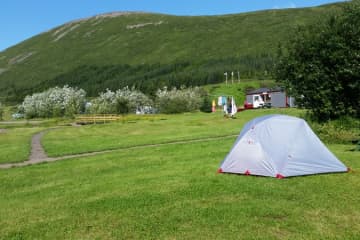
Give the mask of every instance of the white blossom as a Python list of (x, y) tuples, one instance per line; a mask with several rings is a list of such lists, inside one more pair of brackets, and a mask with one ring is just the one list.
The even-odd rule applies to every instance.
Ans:
[(78, 89), (67, 86), (62, 87), (64, 88), (55, 87), (47, 90), (41, 93), (36, 93), (30, 96), (26, 96), (22, 104), (18, 108), (20, 113), (24, 113), (26, 118), (30, 118), (39, 117), (43, 118), (46, 117), (58, 117), (66, 115), (68, 116), (72, 116), (75, 114), (81, 113), (84, 108), (86, 93), (83, 89)]
[(167, 113), (172, 113), (189, 112), (194, 111), (199, 109), (201, 104), (201, 97), (200, 88), (197, 87), (185, 89), (183, 86), (179, 89), (175, 88), (169, 91), (166, 87), (158, 90), (156, 94), (157, 100), (157, 104), (160, 112)]
[(152, 105), (151, 99), (141, 92), (134, 89), (130, 89), (127, 87), (122, 88), (124, 89), (120, 89), (115, 92), (108, 89), (104, 92), (100, 94), (98, 98), (94, 99), (88, 109), (89, 113), (98, 113), (102, 114), (113, 113), (134, 113), (140, 108), (147, 107)]

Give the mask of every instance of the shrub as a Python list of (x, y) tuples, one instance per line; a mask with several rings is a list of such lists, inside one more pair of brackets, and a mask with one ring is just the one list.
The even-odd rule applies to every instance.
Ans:
[(176, 113), (189, 112), (197, 110), (200, 108), (202, 101), (201, 95), (201, 91), (199, 87), (184, 89), (185, 88), (178, 89), (174, 88), (169, 91), (166, 87), (158, 90), (156, 94), (157, 100), (157, 105), (160, 112), (165, 113)]
[(355, 142), (360, 141), (360, 120), (355, 118), (347, 117), (343, 117), (338, 119), (319, 123), (315, 121), (309, 120), (308, 121), (315, 133), (319, 136), (321, 140), (327, 143), (344, 144), (349, 144)]
[(202, 103), (200, 107), (200, 111), (208, 113), (212, 112), (212, 102), (209, 96), (204, 96), (203, 99)]

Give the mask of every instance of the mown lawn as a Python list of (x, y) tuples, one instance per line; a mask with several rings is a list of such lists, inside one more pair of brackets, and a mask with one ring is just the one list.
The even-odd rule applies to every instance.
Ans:
[(241, 112), (236, 115), (236, 119), (232, 119), (224, 118), (221, 111), (212, 114), (200, 113), (192, 113), (173, 115), (163, 115), (152, 117), (147, 116), (134, 118), (136, 120), (123, 121), (111, 124), (95, 125), (90, 125), (77, 128), (70, 127), (53, 130), (45, 135), (42, 142), (47, 153), (51, 156), (60, 156), (64, 155), (120, 148), (139, 145), (169, 142), (173, 141), (184, 140), (230, 135), (239, 133), (245, 123), (255, 117), (273, 113), (286, 114), (298, 116), (305, 112), (295, 109), (269, 109), (267, 110), (257, 110)]
[(235, 138), (197, 143), (173, 145), (133, 150), (124, 150), (114, 153), (33, 166), (0, 171), (0, 239), (360, 239), (360, 193), (358, 189), (360, 182), (359, 167), (360, 152), (350, 152), (350, 145), (330, 145), (330, 149), (347, 165), (353, 169), (351, 173), (331, 174), (292, 178), (280, 180), (271, 178), (222, 174), (216, 174), (216, 170), (234, 142)]

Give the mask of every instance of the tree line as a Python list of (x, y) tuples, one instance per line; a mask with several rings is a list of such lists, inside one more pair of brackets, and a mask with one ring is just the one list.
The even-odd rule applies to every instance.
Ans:
[[(82, 65), (77, 67), (72, 70), (40, 84), (32, 89), (35, 91), (43, 90), (60, 85), (67, 85), (84, 89), (89, 96), (95, 96), (100, 92), (109, 89), (114, 90), (128, 86), (132, 86), (138, 90), (150, 95), (154, 96), (157, 90), (164, 87), (175, 87), (179, 88), (182, 86), (189, 87), (224, 82), (224, 72), (239, 71), (242, 78), (266, 78), (271, 71), (274, 64), (274, 56), (265, 54), (260, 54), (255, 56), (229, 57), (221, 59), (214, 59), (199, 63), (191, 61), (180, 61), (169, 64), (149, 64), (133, 65), (125, 64), (103, 65)], [(27, 95), (30, 93), (25, 91)]]

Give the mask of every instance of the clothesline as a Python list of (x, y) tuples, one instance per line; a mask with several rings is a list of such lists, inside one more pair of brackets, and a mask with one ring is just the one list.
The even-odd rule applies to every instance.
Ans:
[(207, 96), (218, 97), (222, 96), (227, 97), (233, 97), (233, 95), (219, 94), (215, 94), (217, 95), (209, 95)]
[[(234, 97), (230, 95), (216, 95), (217, 98), (217, 105), (223, 107), (223, 110), (226, 115), (230, 115), (232, 118), (237, 112), (237, 108), (235, 102)], [(216, 104), (215, 100), (213, 100), (212, 107), (212, 111), (215, 112), (216, 110)], [(216, 96), (215, 95), (211, 95), (214, 96)]]

